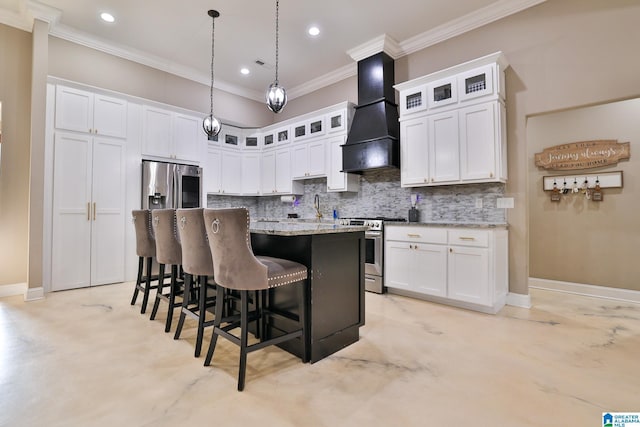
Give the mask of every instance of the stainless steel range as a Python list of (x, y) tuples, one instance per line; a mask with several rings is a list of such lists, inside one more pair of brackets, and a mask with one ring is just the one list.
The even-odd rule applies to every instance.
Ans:
[(355, 225), (369, 227), (365, 234), (366, 247), (365, 256), (365, 290), (376, 293), (384, 293), (384, 283), (383, 279), (384, 273), (384, 226), (385, 222), (406, 222), (405, 218), (391, 218), (378, 217), (374, 218), (349, 218), (341, 219), (340, 222), (345, 225)]

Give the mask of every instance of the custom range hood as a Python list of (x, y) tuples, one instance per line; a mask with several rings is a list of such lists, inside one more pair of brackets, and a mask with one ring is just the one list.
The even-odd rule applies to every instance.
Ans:
[(365, 170), (387, 168), (391, 167), (399, 168), (400, 163), (398, 110), (395, 103), (394, 78), (394, 60), (383, 51), (367, 58), (358, 61), (358, 102), (346, 143), (342, 146), (343, 152), (343, 172), (359, 173)]

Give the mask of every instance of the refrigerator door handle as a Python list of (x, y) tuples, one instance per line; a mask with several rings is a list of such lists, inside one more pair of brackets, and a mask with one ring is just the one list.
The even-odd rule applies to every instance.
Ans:
[(174, 165), (174, 185), (175, 205), (175, 209), (179, 209), (183, 207), (182, 192), (182, 173), (180, 165)]

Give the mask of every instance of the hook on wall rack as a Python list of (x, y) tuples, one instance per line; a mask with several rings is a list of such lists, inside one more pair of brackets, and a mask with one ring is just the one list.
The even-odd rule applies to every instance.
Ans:
[(577, 184), (579, 191), (583, 188), (586, 180), (586, 188), (595, 188), (597, 179), (599, 182), (599, 187), (603, 189), (606, 188), (623, 188), (623, 176), (622, 171), (617, 171), (613, 172), (596, 173), (547, 176), (543, 176), (543, 191), (554, 191), (554, 185), (558, 189), (568, 188), (571, 192), (576, 184)]

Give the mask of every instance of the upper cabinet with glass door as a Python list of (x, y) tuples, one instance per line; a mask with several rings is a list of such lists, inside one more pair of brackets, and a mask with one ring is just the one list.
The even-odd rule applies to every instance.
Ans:
[(509, 66), (501, 51), (477, 59), (393, 86), (399, 91), (400, 99), (400, 117), (420, 112), (428, 114), (461, 107), (480, 102), (495, 100), (504, 101), (505, 91), (504, 70)]

